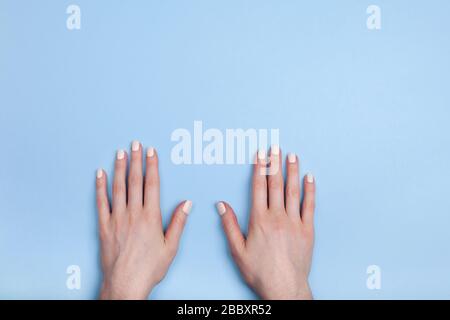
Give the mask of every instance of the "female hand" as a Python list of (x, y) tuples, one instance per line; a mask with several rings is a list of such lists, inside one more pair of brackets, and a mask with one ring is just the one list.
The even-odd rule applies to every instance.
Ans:
[(282, 156), (278, 146), (272, 146), (271, 151), (269, 168), (266, 176), (266, 156), (264, 151), (258, 152), (257, 160), (254, 166), (253, 179), (253, 192), (251, 212), (247, 238), (243, 236), (232, 208), (225, 202), (217, 203), (217, 209), (222, 218), (223, 226), (228, 240), (232, 255), (247, 283), (264, 299), (313, 299), (308, 282), (312, 257), (314, 236), (313, 219), (315, 200), (315, 184), (313, 176), (309, 174), (305, 176), (303, 183), (304, 192), (303, 203), (300, 203), (301, 194), (299, 180), (299, 168), (297, 156), (291, 153), (286, 160), (287, 172), (286, 191), (284, 185), (282, 171)]
[(172, 220), (166, 232), (163, 231), (161, 214), (160, 209), (158, 159), (156, 152), (153, 148), (148, 148), (146, 156), (146, 172), (144, 181), (143, 174), (142, 147), (139, 142), (133, 141), (132, 146), (128, 183), (126, 183), (127, 169), (127, 153), (123, 150), (118, 150), (116, 158), (112, 197), (112, 211), (109, 203), (107, 191), (107, 179), (106, 172), (100, 168), (97, 172), (96, 186), (97, 194), (97, 203), (99, 218), (99, 228), (101, 244), (101, 258), (103, 274), (103, 281), (100, 295), (100, 299), (146, 299), (154, 286), (162, 280), (175, 256), (187, 216), (191, 209), (192, 204), (190, 200), (180, 203), (173, 213)]

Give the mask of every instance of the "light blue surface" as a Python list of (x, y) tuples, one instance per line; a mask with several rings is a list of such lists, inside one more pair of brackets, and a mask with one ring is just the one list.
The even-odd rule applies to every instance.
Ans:
[[(104, 167), (111, 176), (115, 149), (128, 147), (133, 138), (158, 148), (161, 161), (162, 207), (166, 222), (174, 206), (182, 199), (192, 199), (195, 204), (184, 233), (179, 253), (166, 278), (153, 293), (152, 298), (251, 298), (255, 297), (242, 281), (229, 255), (214, 204), (220, 198), (232, 203), (244, 228), (248, 217), (250, 165), (172, 165), (170, 133), (179, 127), (192, 130), (194, 120), (201, 120), (206, 128), (279, 128), (282, 149), (299, 153), (304, 171), (312, 171), (317, 179), (316, 243), (310, 280), (315, 298), (450, 298), (450, 58), (450, 1), (444, 1), (240, 1), (136, 1), (129, 5), (121, 1), (0, 1), (0, 223), (0, 298), (37, 298), (86, 299), (96, 298), (100, 281), (94, 181), (96, 167)], [(366, 268), (373, 263), (382, 269), (382, 288), (378, 292), (366, 289)], [(69, 31), (66, 27), (66, 7), (73, 2), (81, 7), (81, 30)], [(82, 287), (79, 291), (66, 289), (66, 267), (75, 264), (82, 268)], [(382, 30), (368, 31), (366, 8), (372, 3), (381, 6)]]

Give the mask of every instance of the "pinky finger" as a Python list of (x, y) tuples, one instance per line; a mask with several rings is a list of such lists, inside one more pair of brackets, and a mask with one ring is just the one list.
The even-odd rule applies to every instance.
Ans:
[(315, 179), (313, 175), (309, 173), (305, 176), (304, 181), (304, 196), (302, 206), (301, 214), (302, 222), (306, 225), (312, 226), (314, 221), (315, 201)]
[(107, 178), (106, 174), (103, 169), (98, 169), (96, 176), (96, 199), (100, 225), (104, 225), (109, 219), (110, 215), (110, 208), (107, 191)]

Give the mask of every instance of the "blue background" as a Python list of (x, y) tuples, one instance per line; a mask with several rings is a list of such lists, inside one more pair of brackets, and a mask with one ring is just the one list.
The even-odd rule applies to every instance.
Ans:
[[(103, 166), (111, 176), (116, 149), (128, 147), (133, 138), (158, 149), (162, 179), (162, 208), (166, 222), (177, 202), (187, 198), (195, 202), (177, 256), (165, 280), (153, 291), (151, 298), (251, 298), (255, 297), (242, 281), (230, 257), (214, 203), (221, 199), (231, 202), (244, 229), (248, 217), (251, 165), (173, 165), (170, 158), (172, 131), (180, 127), (192, 131), (194, 119), (203, 121), (204, 128), (279, 128), (282, 150), (299, 153), (304, 171), (314, 172), (317, 182), (316, 242), (310, 279), (315, 298), (450, 298), (450, 125), (450, 40), (450, 1), (356, 1), (178, 1), (136, 1), (126, 4), (122, 1), (0, 1), (0, 298), (37, 298), (88, 299), (97, 297), (101, 277), (95, 203), (95, 169)], [(382, 289), (373, 291), (366, 288), (366, 267), (374, 263), (382, 267)], [(371, 3), (381, 6), (382, 29), (376, 32), (366, 29), (366, 9)], [(66, 289), (66, 267), (73, 264), (82, 267), (82, 290)], [(66, 7), (74, 3), (81, 7), (81, 30), (68, 31)]]

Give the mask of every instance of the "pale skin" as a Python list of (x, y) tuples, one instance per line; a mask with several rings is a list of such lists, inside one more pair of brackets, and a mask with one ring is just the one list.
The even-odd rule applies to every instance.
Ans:
[(303, 178), (303, 200), (301, 204), (301, 191), (299, 179), (299, 162), (297, 157), (291, 153), (286, 160), (286, 167), (287, 176), (285, 185), (282, 173), (282, 156), (278, 146), (271, 148), (268, 175), (264, 175), (267, 162), (264, 152), (259, 152), (254, 167), (252, 189), (252, 203), (247, 238), (243, 235), (237, 221), (236, 216), (230, 205), (224, 202), (218, 202), (217, 208), (222, 220), (223, 226), (229, 245), (231, 253), (243, 277), (250, 287), (263, 299), (312, 299), (312, 294), (308, 282), (313, 250), (314, 232), (313, 219), (315, 203), (315, 182), (313, 176), (309, 174)]
[[(172, 219), (166, 231), (163, 230), (160, 206), (160, 180), (158, 170), (158, 157), (156, 151), (152, 148), (147, 149), (145, 159), (146, 165), (144, 177), (143, 168), (143, 148), (139, 142), (133, 141), (130, 157), (124, 150), (119, 150), (116, 157), (111, 206), (108, 196), (106, 172), (100, 168), (97, 172), (96, 186), (97, 194), (97, 203), (99, 219), (99, 229), (101, 244), (101, 260), (103, 275), (103, 280), (100, 295), (100, 299), (146, 299), (153, 289), (165, 276), (176, 253), (188, 214), (191, 210), (192, 202), (188, 200), (181, 202), (173, 212)], [(130, 158), (129, 172), (127, 177), (128, 158)]]
[[(252, 204), (248, 234), (245, 238), (241, 231), (232, 208), (226, 202), (218, 202), (217, 208), (221, 217), (232, 255), (247, 283), (264, 299), (311, 299), (312, 295), (308, 282), (312, 256), (314, 235), (313, 220), (315, 196), (315, 183), (312, 175), (307, 175), (303, 182), (303, 200), (301, 204), (298, 157), (290, 153), (286, 161), (287, 170), (286, 188), (283, 179), (281, 150), (276, 146), (271, 149), (267, 176), (266, 174), (267, 160), (264, 152), (259, 152), (254, 168), (252, 194)], [(145, 157), (146, 167), (144, 176), (142, 159), (143, 149), (141, 143), (133, 142), (130, 158), (124, 150), (119, 150), (116, 157), (111, 206), (108, 196), (106, 172), (100, 168), (97, 172), (97, 199), (103, 280), (100, 295), (100, 299), (146, 299), (156, 285), (164, 278), (176, 253), (185, 223), (193, 203), (188, 200), (181, 202), (175, 210), (167, 230), (163, 231), (159, 197), (158, 156), (153, 148), (148, 149)], [(128, 157), (130, 161), (128, 179), (127, 174)]]

